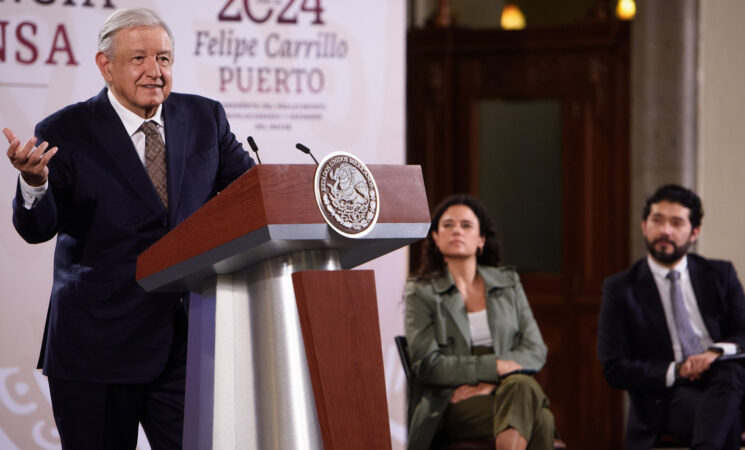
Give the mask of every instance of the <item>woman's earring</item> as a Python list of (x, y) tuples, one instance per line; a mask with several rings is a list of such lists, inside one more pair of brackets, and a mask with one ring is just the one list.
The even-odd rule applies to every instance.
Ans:
[(482, 256), (483, 254), (483, 247), (479, 247), (477, 251), (477, 256)]

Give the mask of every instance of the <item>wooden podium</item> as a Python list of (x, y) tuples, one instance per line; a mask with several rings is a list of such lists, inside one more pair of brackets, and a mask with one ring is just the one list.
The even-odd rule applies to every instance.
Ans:
[(191, 291), (189, 323), (184, 440), (184, 449), (383, 449), (391, 446), (374, 276), (373, 272), (346, 270), (425, 237), (431, 221), (420, 166), (368, 165), (378, 185), (380, 205), (379, 221), (365, 237), (355, 240), (339, 235), (326, 224), (317, 207), (313, 188), (315, 165), (261, 165), (251, 169), (138, 257), (137, 281), (149, 291)]

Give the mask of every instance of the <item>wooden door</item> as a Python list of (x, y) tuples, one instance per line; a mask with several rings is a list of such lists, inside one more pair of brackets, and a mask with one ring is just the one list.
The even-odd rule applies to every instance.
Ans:
[[(517, 215), (504, 237), (506, 248), (512, 240), (521, 243), (519, 248), (511, 247), (511, 259), (520, 261), (517, 267), (549, 350), (548, 363), (538, 376), (551, 401), (559, 432), (571, 449), (621, 449), (623, 430), (622, 396), (606, 384), (597, 360), (596, 333), (603, 278), (628, 266), (629, 247), (629, 25), (612, 21), (558, 28), (516, 31), (444, 29), (413, 30), (408, 37), (407, 134), (408, 163), (421, 164), (431, 209), (448, 194), (463, 192), (489, 199), (498, 225)], [(522, 111), (523, 122), (542, 115), (548, 120), (528, 125), (514, 137), (531, 145), (548, 147), (533, 154), (512, 146), (503, 133), (521, 126), (503, 126), (512, 119), (510, 111)], [(544, 242), (528, 251), (531, 235)], [(497, 118), (503, 131), (489, 133)], [(418, 263), (418, 249), (412, 251), (412, 265)], [(484, 117), (490, 109), (498, 112), (493, 118)], [(521, 205), (521, 214), (513, 214), (515, 205)], [(531, 132), (543, 138), (531, 141)], [(496, 162), (486, 160), (496, 155)]]

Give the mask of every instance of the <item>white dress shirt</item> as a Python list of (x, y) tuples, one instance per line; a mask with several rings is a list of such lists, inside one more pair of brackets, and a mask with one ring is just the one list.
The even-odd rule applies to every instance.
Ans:
[[(130, 137), (141, 162), (145, 165), (145, 134), (139, 131), (140, 126), (147, 121), (153, 121), (158, 125), (158, 129), (164, 142), (165, 142), (164, 122), (162, 116), (162, 104), (158, 106), (157, 110), (152, 118), (145, 120), (122, 105), (115, 97), (109, 88), (107, 94), (109, 101), (120, 119)], [(24, 201), (24, 208), (30, 209), (43, 197), (48, 188), (48, 181), (41, 186), (35, 187), (28, 185), (23, 178), (19, 174), (19, 181), (21, 193)]]

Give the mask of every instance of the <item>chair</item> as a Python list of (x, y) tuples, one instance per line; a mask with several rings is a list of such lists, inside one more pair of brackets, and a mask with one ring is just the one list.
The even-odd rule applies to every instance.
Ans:
[(410, 386), (414, 383), (412, 370), (410, 364), (410, 356), (408, 350), (408, 345), (406, 337), (401, 335), (398, 335), (393, 338), (397, 347), (399, 355), (408, 385)]
[[(410, 389), (415, 381), (415, 375), (411, 368), (409, 351), (406, 337), (398, 334), (394, 339), (406, 378), (407, 382), (407, 398), (410, 394)], [(494, 450), (494, 442), (491, 438), (487, 440), (473, 440), (451, 441), (448, 446), (448, 450)], [(560, 439), (556, 438), (554, 441), (554, 449), (558, 450), (562, 449), (566, 449), (566, 444)]]

